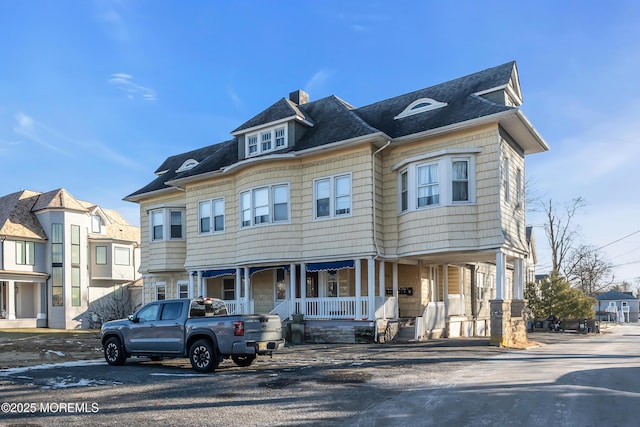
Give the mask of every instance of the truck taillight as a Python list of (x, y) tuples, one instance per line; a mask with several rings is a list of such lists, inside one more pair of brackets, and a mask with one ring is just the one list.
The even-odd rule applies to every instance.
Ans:
[(237, 322), (233, 322), (234, 330), (234, 336), (244, 336), (244, 322), (242, 321), (235, 321)]

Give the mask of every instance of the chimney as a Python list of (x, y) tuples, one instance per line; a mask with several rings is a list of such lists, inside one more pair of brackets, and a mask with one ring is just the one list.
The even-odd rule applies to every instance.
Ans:
[(289, 99), (293, 102), (298, 105), (302, 105), (308, 103), (309, 101), (309, 96), (305, 91), (301, 90), (297, 90), (295, 91), (290, 93), (289, 95)]

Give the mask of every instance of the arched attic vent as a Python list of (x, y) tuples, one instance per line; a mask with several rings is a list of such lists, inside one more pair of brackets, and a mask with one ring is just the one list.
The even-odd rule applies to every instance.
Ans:
[(393, 118), (398, 119), (424, 112), (443, 107), (448, 104), (444, 102), (437, 101), (431, 98), (420, 98), (410, 104), (400, 113)]

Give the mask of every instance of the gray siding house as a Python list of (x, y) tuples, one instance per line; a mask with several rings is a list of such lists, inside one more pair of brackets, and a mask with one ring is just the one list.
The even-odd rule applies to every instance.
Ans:
[(307, 342), (377, 340), (393, 338), (401, 321), (410, 326), (414, 337), (489, 335), (495, 344), (510, 342), (522, 335), (523, 290), (531, 259), (530, 238), (526, 232), (524, 198), (525, 156), (549, 150), (547, 145), (521, 111), (522, 96), (515, 61), (358, 108), (336, 96), (314, 100), (298, 89), (232, 130), (230, 140), (170, 156), (155, 170), (156, 178), (124, 199), (140, 204), (142, 246), (141, 263), (145, 301), (182, 296), (212, 296), (224, 299), (232, 312), (276, 312), (284, 319), (303, 318)]
[[(26, 190), (0, 197), (0, 328), (44, 327), (65, 329), (88, 328), (97, 325), (101, 317), (113, 311), (115, 306), (126, 304), (119, 312), (131, 311), (141, 298), (134, 285), (139, 278), (139, 227), (131, 226), (118, 212), (76, 199), (63, 188), (44, 193)], [(105, 312), (107, 299), (111, 307)]]

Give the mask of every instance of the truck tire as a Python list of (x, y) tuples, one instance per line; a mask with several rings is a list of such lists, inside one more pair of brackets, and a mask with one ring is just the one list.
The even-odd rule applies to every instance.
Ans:
[(234, 363), (238, 366), (243, 367), (247, 367), (251, 365), (255, 359), (257, 355), (253, 355), (247, 354), (249, 355), (232, 355), (231, 357)]
[(193, 343), (189, 351), (189, 358), (193, 369), (199, 372), (212, 372), (218, 367), (218, 358), (214, 347), (210, 340), (200, 339)]
[(106, 342), (104, 346), (104, 356), (106, 361), (109, 365), (116, 366), (120, 366), (125, 364), (126, 358), (123, 347), (119, 338), (115, 337), (110, 337)]

